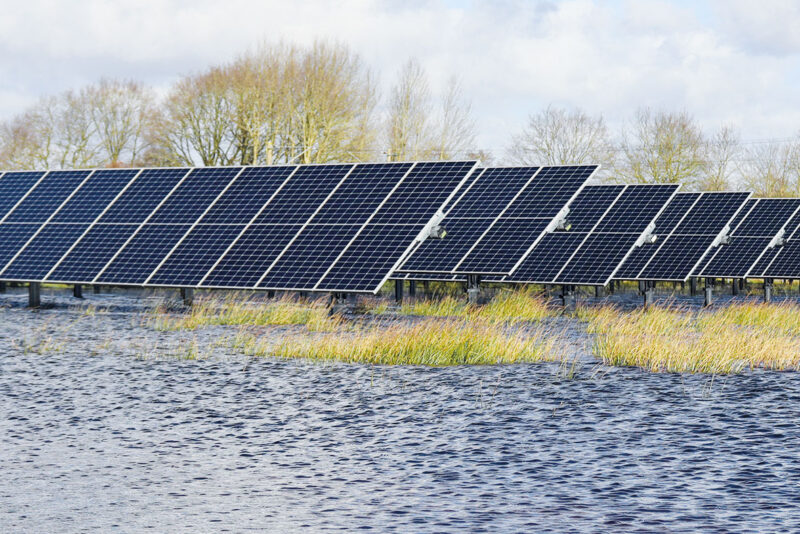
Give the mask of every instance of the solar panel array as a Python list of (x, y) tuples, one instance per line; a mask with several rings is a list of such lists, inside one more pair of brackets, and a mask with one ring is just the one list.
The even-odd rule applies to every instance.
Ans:
[(764, 255), (777, 246), (785, 235), (785, 228), (790, 219), (800, 210), (800, 199), (780, 198), (764, 198), (760, 199), (750, 199), (731, 225), (733, 229), (730, 236), (730, 242), (720, 247), (707, 257), (696, 271), (696, 276), (716, 278), (745, 278)]
[(511, 273), (545, 234), (556, 218), (583, 188), (598, 168), (593, 165), (579, 166), (523, 167), (485, 168), (448, 211), (442, 223), (447, 233), (445, 239), (423, 241), (400, 266), (399, 271), (412, 273), (461, 274), (494, 274), (505, 275)]
[[(376, 292), (387, 279), (461, 281), (474, 274), (488, 281), (574, 285), (604, 285), (612, 279), (683, 281), (694, 275), (711, 278), (800, 278), (800, 199), (749, 199), (749, 192), (677, 193), (677, 185), (585, 185), (598, 168), (593, 165), (475, 169), (475, 161), (299, 165), (260, 167), (167, 168), (0, 172), (0, 281), (176, 287), (351, 292)], [(448, 233), (443, 239), (426, 238), (437, 223)]]
[(764, 254), (748, 273), (749, 277), (768, 278), (778, 278), (791, 279), (800, 278), (800, 210), (792, 215), (784, 226), (782, 234), (783, 244), (779, 246), (775, 246), (767, 249)]
[(477, 162), (459, 162), (304, 165), (298, 166), (129, 169), (35, 172), (6, 172), (0, 176), (0, 280), (147, 286), (282, 289), (375, 292), (416, 242), (424, 237), (427, 226), (467, 179)]
[(655, 222), (656, 231), (660, 238), (655, 243), (644, 245), (626, 260), (615, 275), (615, 279), (623, 279), (659, 281), (685, 281), (694, 274), (698, 266), (711, 249), (721, 243), (724, 237), (729, 231), (732, 221), (748, 199), (750, 193), (740, 192), (706, 192), (704, 193), (679, 193)]
[(632, 185), (628, 186), (599, 186), (587, 187), (570, 206), (568, 218), (572, 228), (568, 231), (558, 231), (548, 234), (505, 281), (524, 283), (552, 283), (574, 285), (606, 285), (624, 260), (642, 241), (652, 227), (653, 221), (677, 192), (677, 185)]

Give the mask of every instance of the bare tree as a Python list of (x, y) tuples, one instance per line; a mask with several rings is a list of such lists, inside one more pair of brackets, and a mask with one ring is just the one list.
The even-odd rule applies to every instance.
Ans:
[(434, 159), (443, 160), (453, 159), (457, 154), (469, 151), (474, 146), (475, 132), (475, 123), (471, 116), (471, 105), (464, 97), (460, 82), (455, 77), (450, 80), (441, 102), (441, 115), (436, 126), (436, 139)]
[(158, 145), (166, 160), (174, 163), (190, 165), (228, 165), (240, 161), (240, 148), (236, 136), (235, 110), (229, 94), (228, 81), (225, 70), (218, 68), (213, 68), (199, 75), (188, 76), (178, 81), (168, 95), (158, 122), (158, 131), (152, 142)]
[(423, 159), (452, 159), (458, 155), (472, 151), (475, 135), (475, 124), (471, 114), (471, 104), (465, 98), (458, 79), (451, 78), (437, 106), (424, 70), (417, 60), (412, 58), (401, 69), (396, 82), (391, 91), (386, 124), (385, 143), (388, 159), (392, 161)]
[(319, 163), (347, 159), (361, 159), (354, 151), (362, 151), (374, 135), (373, 129), (363, 127), (370, 123), (375, 104), (376, 94), (372, 78), (360, 58), (343, 45), (317, 42), (302, 55), (294, 86), (293, 117), (290, 140), (296, 141), (292, 158), (304, 163)]
[(637, 111), (634, 119), (623, 132), (620, 163), (617, 168), (618, 178), (625, 182), (642, 183), (679, 183), (694, 187), (703, 171), (706, 162), (705, 153), (706, 146), (702, 133), (690, 115), (685, 112), (672, 113), (654, 112), (645, 108)]
[(141, 153), (146, 147), (145, 143), (148, 129), (152, 127), (155, 109), (155, 100), (152, 90), (135, 81), (101, 80), (98, 84), (89, 86), (82, 91), (81, 98), (86, 100), (95, 133), (107, 165), (114, 166), (134, 164)]
[(614, 166), (615, 150), (609, 139), (609, 134), (602, 116), (593, 117), (578, 109), (570, 110), (548, 106), (545, 110), (529, 116), (527, 125), (521, 133), (513, 136), (511, 145), (508, 150), (508, 157), (513, 163), (523, 165), (552, 165), (597, 163), (608, 169)]
[(387, 124), (387, 144), (388, 160), (395, 161), (421, 159), (431, 146), (433, 137), (431, 118), (433, 107), (430, 89), (424, 70), (417, 60), (412, 58), (401, 69), (397, 81), (390, 94), (389, 113)]
[(743, 182), (747, 189), (752, 190), (755, 196), (770, 197), (793, 197), (800, 196), (800, 135), (794, 141), (787, 143), (766, 143), (753, 145), (745, 151), (744, 156), (739, 166), (739, 171), (742, 176)]
[(734, 184), (734, 177), (737, 170), (736, 161), (741, 152), (741, 145), (738, 133), (732, 127), (724, 126), (712, 138), (707, 141), (706, 152), (706, 161), (696, 185), (697, 190), (716, 191), (733, 189), (739, 184)]

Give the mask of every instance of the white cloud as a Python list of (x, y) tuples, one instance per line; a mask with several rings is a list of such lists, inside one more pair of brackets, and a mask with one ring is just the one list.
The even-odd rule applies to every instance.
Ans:
[(515, 0), (467, 3), (422, 0), (392, 4), (362, 0), (273, 2), (185, 0), (62, 3), (32, 0), (7, 9), (0, 21), (0, 116), (10, 116), (38, 96), (85, 84), (103, 76), (136, 78), (164, 88), (179, 75), (227, 60), (262, 41), (283, 40), (308, 43), (319, 37), (339, 40), (353, 47), (387, 84), (405, 59), (415, 55), (428, 69), (434, 87), (441, 87), (452, 74), (460, 75), (466, 93), (472, 97), (482, 146), (500, 152), (510, 134), (523, 124), (527, 114), (550, 104), (581, 107), (592, 113), (604, 113), (612, 124), (618, 124), (640, 106), (690, 110), (709, 130), (729, 122), (741, 127), (744, 137), (783, 137), (796, 133), (800, 120), (796, 87), (800, 80), (800, 18), (796, 2), (717, 1), (712, 21), (688, 2), (573, 0), (555, 2)]

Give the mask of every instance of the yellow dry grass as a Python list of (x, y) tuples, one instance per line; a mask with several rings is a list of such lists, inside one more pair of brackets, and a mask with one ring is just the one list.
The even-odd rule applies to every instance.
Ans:
[(394, 365), (420, 365), (433, 366), (502, 364), (559, 360), (563, 358), (558, 337), (544, 331), (528, 332), (510, 332), (503, 328), (487, 324), (456, 320), (428, 320), (413, 324), (377, 325), (363, 329), (311, 335), (294, 333), (282, 339), (277, 345), (269, 340), (260, 340), (254, 337), (238, 336), (237, 347), (248, 354), (258, 356), (270, 355), (287, 358), (306, 358), (311, 360)]

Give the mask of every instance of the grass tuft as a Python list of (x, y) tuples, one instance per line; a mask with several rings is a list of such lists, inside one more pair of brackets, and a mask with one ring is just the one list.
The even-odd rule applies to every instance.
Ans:
[(335, 329), (343, 322), (339, 316), (331, 315), (328, 305), (320, 301), (293, 300), (287, 297), (271, 301), (256, 301), (236, 293), (222, 300), (209, 297), (196, 300), (189, 314), (172, 314), (163, 308), (156, 309), (149, 319), (149, 325), (159, 330), (191, 330), (210, 325), (248, 325), (253, 326), (276, 325), (304, 325), (311, 331), (325, 331)]
[(641, 367), (654, 372), (679, 372), (721, 374), (738, 373), (745, 369), (762, 368), (782, 370), (796, 368), (800, 362), (800, 338), (783, 333), (756, 331), (733, 324), (726, 316), (724, 310), (695, 315), (682, 310), (653, 308), (623, 314), (607, 312), (590, 319), (589, 331), (596, 334), (594, 350), (596, 356), (608, 365)]
[(396, 365), (422, 365), (431, 366), (503, 364), (525, 362), (553, 361), (563, 358), (558, 337), (544, 331), (520, 333), (509, 332), (502, 328), (456, 320), (429, 320), (413, 324), (396, 324), (346, 332), (325, 333), (311, 336), (299, 334), (291, 335), (276, 344), (241, 335), (235, 342), (239, 349), (250, 355), (259, 356), (276, 356), (286, 358), (304, 358), (320, 361)]

